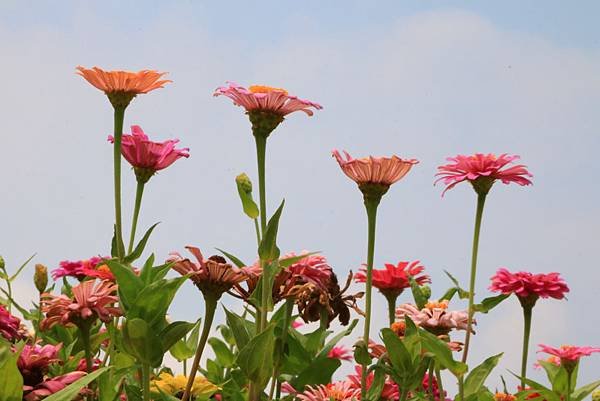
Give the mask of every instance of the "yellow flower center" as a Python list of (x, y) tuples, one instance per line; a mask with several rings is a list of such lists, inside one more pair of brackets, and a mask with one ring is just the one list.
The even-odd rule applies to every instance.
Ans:
[(277, 92), (281, 92), (287, 95), (288, 93), (285, 89), (273, 87), (262, 85), (253, 85), (248, 88), (249, 92), (256, 93), (264, 93)]
[(446, 300), (442, 300), (444, 301), (429, 301), (425, 306), (426, 308), (431, 309), (447, 309), (448, 307), (448, 301)]

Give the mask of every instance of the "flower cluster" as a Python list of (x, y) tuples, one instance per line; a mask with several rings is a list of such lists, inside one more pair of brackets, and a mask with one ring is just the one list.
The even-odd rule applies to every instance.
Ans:
[(94, 256), (89, 259), (73, 261), (67, 260), (61, 261), (59, 265), (60, 267), (53, 270), (51, 274), (53, 279), (56, 280), (63, 277), (73, 277), (79, 280), (83, 280), (87, 278), (96, 278), (110, 280), (114, 280), (114, 276), (107, 265), (105, 264), (105, 260), (111, 259), (108, 257), (102, 257)]

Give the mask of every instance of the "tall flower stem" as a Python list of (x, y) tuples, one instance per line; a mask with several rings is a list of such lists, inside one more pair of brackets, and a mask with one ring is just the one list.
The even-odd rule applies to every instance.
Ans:
[(395, 321), (395, 317), (396, 301), (398, 297), (397, 295), (391, 294), (385, 294), (385, 297), (387, 301), (388, 307), (388, 313), (390, 327)]
[(189, 374), (186, 386), (182, 399), (182, 401), (186, 401), (189, 399), (194, 380), (197, 373), (201, 357), (204, 349), (207, 342), (217, 306), (218, 297), (211, 294), (206, 293), (204, 294), (205, 304), (205, 315), (203, 327), (200, 339), (196, 351), (195, 356)]
[(135, 203), (130, 236), (129, 242), (128, 253), (129, 255), (133, 250), (135, 237), (137, 226), (138, 219), (141, 206), (141, 202), (142, 200), (145, 183), (139, 181), (137, 182)]
[(257, 241), (257, 246), (260, 246), (261, 239), (261, 235), (258, 219), (253, 219), (254, 223), (254, 225)]
[(84, 322), (78, 325), (80, 336), (84, 350), (85, 359), (86, 363), (86, 368), (87, 374), (91, 372), (93, 367), (92, 358), (91, 346), (90, 331), (90, 325), (88, 322)]
[(287, 298), (285, 305), (285, 312), (282, 324), (283, 324), (282, 329), (280, 340), (278, 348), (276, 352), (276, 356), (269, 395), (269, 401), (273, 399), (274, 393), (278, 383), (277, 379), (279, 375), (279, 371), (286, 341), (291, 321), (291, 316), (293, 312), (294, 298)]
[[(267, 137), (260, 135), (254, 135), (256, 144), (259, 185), (260, 225), (262, 236), (265, 232), (267, 223), (266, 196), (265, 162), (266, 156), (266, 151)], [(261, 332), (266, 327), (267, 317), (267, 303), (271, 288), (270, 290), (263, 280), (262, 285), (261, 294), (260, 315), (257, 315), (258, 328), (257, 333)], [(265, 271), (265, 265), (263, 260), (260, 260), (260, 265), (263, 272)]]
[[(368, 220), (368, 236), (367, 259), (366, 284), (365, 303), (365, 315), (363, 341), (365, 345), (368, 344), (370, 336), (371, 310), (372, 286), (372, 275), (374, 256), (375, 243), (376, 223), (377, 208), (380, 202), (381, 196), (376, 197), (372, 197), (365, 195), (365, 204)], [(361, 382), (361, 399), (366, 399), (367, 385), (367, 364), (362, 365)]]
[(142, 375), (143, 397), (143, 401), (151, 401), (150, 394), (150, 371), (151, 369), (149, 364), (145, 363), (143, 364), (142, 365)]
[(478, 194), (476, 214), (473, 238), (472, 253), (469, 290), (468, 313), (468, 318), (464, 349), (462, 356), (462, 362), (466, 364), (469, 349), (472, 330), (474, 310), (474, 298), (476, 278), (477, 262), (479, 241), (483, 212), (486, 198), (486, 194), (480, 193), (482, 194)]
[(524, 325), (523, 342), (522, 353), (521, 376), (521, 387), (525, 389), (525, 380), (527, 372), (527, 364), (529, 344), (531, 327), (532, 317), (532, 306), (523, 306)]
[(571, 369), (567, 369), (567, 384), (566, 401), (571, 401), (572, 383), (572, 378), (573, 370)]
[(125, 107), (121, 106), (114, 106), (114, 151), (113, 155), (114, 167), (114, 191), (115, 213), (115, 233), (117, 256), (120, 260), (124, 257), (124, 246), (122, 232), (121, 198), (121, 149)]

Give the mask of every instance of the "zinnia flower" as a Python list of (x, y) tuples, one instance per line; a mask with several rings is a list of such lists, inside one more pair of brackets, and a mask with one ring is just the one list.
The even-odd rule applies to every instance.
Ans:
[(106, 322), (112, 321), (113, 317), (122, 315), (120, 309), (111, 305), (118, 302), (117, 291), (117, 285), (109, 281), (101, 281), (98, 285), (94, 280), (82, 281), (79, 285), (72, 288), (73, 295), (72, 299), (63, 294), (56, 296), (49, 294), (44, 294), (42, 301), (42, 311), (46, 316), (39, 325), (42, 330), (47, 329), (58, 323), (65, 325), (72, 323), (78, 326), (86, 322), (93, 322), (96, 318)]
[(65, 388), (65, 387), (86, 375), (86, 373), (81, 371), (74, 371), (64, 375), (46, 379), (46, 380), (35, 386), (23, 386), (24, 393), (23, 400), (26, 401), (39, 401)]
[(14, 316), (2, 305), (0, 305), (0, 334), (9, 341), (13, 341), (18, 340), (22, 337), (20, 329), (20, 319)]
[(478, 153), (470, 156), (463, 155), (447, 158), (451, 163), (443, 166), (439, 166), (436, 176), (440, 176), (435, 182), (442, 181), (446, 186), (442, 196), (449, 190), (459, 183), (465, 181), (470, 181), (477, 193), (486, 194), (497, 179), (506, 184), (513, 182), (523, 186), (533, 184), (527, 177), (532, 177), (524, 165), (516, 165), (503, 169), (509, 164), (520, 157), (503, 154), (496, 156), (493, 154), (484, 154)]
[(191, 273), (190, 278), (197, 287), (205, 294), (210, 294), (219, 298), (223, 293), (228, 291), (235, 285), (240, 283), (248, 279), (248, 275), (242, 270), (227, 263), (223, 257), (216, 255), (205, 259), (198, 247), (186, 246), (186, 249), (199, 261), (196, 263), (184, 258), (176, 252), (172, 253), (167, 262), (173, 262), (172, 268), (183, 276)]
[(402, 319), (407, 316), (417, 325), (437, 336), (446, 335), (453, 329), (460, 330), (467, 330), (468, 315), (466, 311), (448, 311), (448, 300), (438, 302), (429, 302), (424, 308), (420, 310), (411, 304), (402, 304), (396, 310), (396, 317)]
[(17, 361), (17, 366), (24, 380), (24, 385), (29, 386), (34, 386), (42, 382), (45, 374), (48, 372), (49, 365), (58, 361), (57, 355), (63, 344), (60, 343), (57, 345), (48, 344), (43, 346), (25, 344), (22, 350)]
[(334, 346), (329, 352), (327, 356), (329, 358), (333, 359), (337, 359), (341, 361), (351, 361), (352, 359), (352, 355), (351, 351), (343, 346)]
[(589, 356), (593, 353), (600, 352), (600, 348), (587, 346), (581, 347), (569, 345), (563, 345), (558, 348), (556, 348), (543, 344), (539, 344), (540, 350), (537, 352), (543, 352), (560, 358), (561, 363), (570, 362), (577, 362), (581, 357), (585, 356)]
[(529, 272), (522, 272), (512, 273), (505, 268), (500, 268), (491, 279), (490, 291), (499, 292), (506, 294), (514, 293), (520, 299), (521, 303), (525, 302), (528, 305), (533, 305), (539, 297), (544, 298), (548, 298), (561, 299), (565, 298), (565, 293), (569, 292), (569, 288), (558, 273), (543, 274), (545, 273), (534, 274)]
[(494, 401), (515, 401), (516, 399), (517, 398), (513, 395), (501, 392), (497, 392), (494, 396)]
[[(179, 398), (182, 396), (186, 386), (188, 378), (183, 375), (178, 375), (174, 376), (163, 371), (158, 377), (152, 381), (152, 390), (156, 392), (161, 391), (172, 396)], [(218, 387), (202, 376), (196, 376), (192, 385), (191, 394), (196, 397), (208, 398), (218, 390)]]
[[(425, 270), (418, 260), (413, 262), (400, 262), (396, 265), (392, 264), (385, 264), (385, 269), (373, 269), (372, 286), (378, 288), (380, 292), (386, 296), (396, 297), (400, 295), (405, 288), (410, 288), (410, 283), (409, 278), (412, 276), (419, 285), (431, 282), (430, 277), (425, 274), (419, 275)], [(355, 276), (355, 281), (361, 283), (366, 282), (366, 269), (363, 267)]]
[(304, 401), (356, 401), (360, 396), (361, 390), (348, 381), (341, 381), (324, 385), (313, 386), (307, 385), (308, 389), (303, 392), (296, 395), (297, 399)]
[[(152, 142), (144, 132), (140, 126), (134, 125), (131, 128), (131, 135), (123, 135), (121, 149), (122, 153), (125, 158), (134, 168), (138, 181), (145, 183), (156, 172), (168, 167), (181, 157), (189, 157), (189, 148), (176, 149), (175, 145), (180, 141), (176, 139), (159, 142)], [(107, 139), (114, 144), (114, 138), (111, 134)]]
[(86, 278), (99, 278), (114, 281), (114, 276), (107, 265), (103, 263), (103, 261), (111, 258), (106, 256), (102, 257), (93, 256), (90, 259), (73, 261), (65, 260), (60, 262), (59, 268), (53, 270), (51, 274), (53, 279), (56, 280), (62, 277), (74, 277), (79, 280), (83, 280)]
[[(398, 385), (388, 376), (386, 376), (383, 387), (382, 392), (380, 396), (380, 400), (385, 401), (394, 401), (399, 399), (399, 392)], [(354, 367), (356, 374), (348, 375), (347, 379), (351, 384), (351, 388), (358, 390), (360, 392), (361, 388), (361, 384), (362, 366), (358, 365)], [(375, 373), (372, 371), (367, 374), (366, 380), (366, 384), (367, 388), (370, 388), (374, 380)]]

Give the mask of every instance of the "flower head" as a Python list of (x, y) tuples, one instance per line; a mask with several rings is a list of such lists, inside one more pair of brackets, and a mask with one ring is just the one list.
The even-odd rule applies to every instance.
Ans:
[(522, 272), (512, 273), (505, 268), (500, 268), (491, 279), (490, 291), (499, 292), (506, 294), (514, 293), (523, 302), (532, 306), (539, 297), (546, 298), (563, 299), (569, 290), (567, 285), (560, 276), (560, 273), (551, 273), (545, 274), (543, 273), (535, 274), (528, 272)]
[(577, 362), (581, 357), (585, 356), (589, 356), (593, 353), (600, 352), (600, 348), (587, 346), (581, 347), (569, 345), (563, 345), (558, 348), (556, 348), (543, 344), (539, 344), (540, 350), (537, 352), (543, 352), (560, 358), (561, 363), (570, 362)]
[(341, 381), (324, 385), (313, 386), (309, 385), (305, 391), (296, 395), (297, 399), (304, 401), (356, 401), (360, 396), (361, 390), (348, 381)]
[(49, 294), (44, 294), (42, 301), (42, 311), (47, 315), (40, 324), (40, 328), (43, 330), (47, 329), (58, 323), (63, 324), (72, 324), (79, 325), (99, 319), (105, 322), (111, 321), (113, 317), (122, 315), (120, 309), (112, 305), (118, 301), (117, 293), (117, 285), (109, 281), (102, 281), (97, 284), (95, 280), (82, 281), (79, 285), (72, 287), (73, 299), (63, 295), (56, 296)]
[(110, 280), (114, 280), (114, 276), (106, 264), (104, 264), (104, 260), (110, 259), (110, 257), (100, 257), (94, 256), (89, 259), (73, 261), (65, 260), (60, 262), (59, 268), (53, 270), (51, 274), (53, 279), (56, 280), (62, 277), (74, 277), (80, 280), (87, 278), (96, 278)]
[(48, 372), (49, 365), (58, 361), (57, 356), (62, 344), (60, 343), (57, 345), (48, 344), (43, 346), (26, 344), (22, 350), (17, 361), (17, 366), (24, 380), (24, 385), (34, 386), (42, 382), (45, 374)]
[[(372, 272), (372, 285), (385, 295), (396, 297), (406, 288), (410, 288), (410, 276), (420, 285), (432, 282), (427, 274), (420, 274), (425, 270), (418, 260), (413, 262), (400, 262), (396, 265), (392, 264), (385, 264), (385, 269), (374, 269)], [(362, 283), (366, 282), (366, 269), (363, 267), (355, 276), (356, 281)]]
[(86, 373), (81, 371), (74, 371), (64, 375), (46, 379), (46, 380), (34, 386), (30, 386), (24, 385), (23, 388), (24, 392), (23, 399), (25, 401), (39, 401), (65, 388), (65, 387), (86, 375)]
[(486, 194), (497, 179), (506, 184), (513, 182), (523, 186), (533, 184), (529, 179), (532, 175), (528, 171), (524, 165), (517, 165), (506, 168), (503, 168), (520, 157), (503, 154), (496, 156), (493, 154), (484, 154), (478, 153), (470, 156), (460, 155), (446, 159), (452, 163), (438, 167), (438, 173), (435, 175), (440, 177), (435, 182), (442, 181), (446, 186), (442, 196), (460, 182), (469, 181), (478, 193)]
[(10, 341), (18, 340), (22, 337), (20, 329), (20, 325), (21, 323), (19, 318), (14, 316), (2, 305), (0, 305), (0, 334), (6, 339)]
[(351, 361), (352, 359), (352, 355), (350, 350), (343, 346), (334, 346), (329, 352), (327, 356), (329, 358), (333, 359), (337, 359), (341, 361)]
[[(380, 399), (384, 401), (394, 401), (399, 399), (399, 389), (397, 384), (388, 376), (386, 376), (381, 394)], [(361, 391), (361, 386), (362, 366), (358, 365), (355, 368), (355, 374), (348, 375), (347, 379), (351, 384), (352, 388)], [(367, 374), (366, 383), (369, 389), (373, 383), (375, 375), (373, 371), (372, 371)]]
[(448, 311), (448, 301), (442, 301), (440, 302), (429, 302), (424, 308), (420, 310), (411, 304), (402, 304), (396, 310), (396, 317), (402, 319), (408, 317), (417, 325), (437, 336), (446, 335), (453, 329), (460, 330), (467, 330), (468, 315), (466, 311)]
[(516, 399), (517, 398), (513, 395), (506, 393), (500, 392), (496, 392), (494, 396), (494, 401), (515, 401)]
[(248, 279), (248, 275), (242, 270), (227, 263), (223, 257), (219, 256), (212, 256), (207, 259), (204, 258), (201, 252), (198, 248), (186, 245), (186, 249), (197, 259), (197, 263), (193, 262), (177, 253), (172, 253), (167, 262), (173, 262), (172, 268), (182, 275), (191, 274), (190, 278), (193, 282), (205, 295), (210, 294), (219, 297), (234, 286)]
[[(161, 372), (157, 379), (153, 380), (150, 388), (156, 392), (161, 391), (175, 397), (181, 397), (186, 387), (188, 378), (183, 375), (178, 375), (174, 376), (165, 372)], [(190, 395), (197, 397), (208, 398), (218, 390), (218, 387), (202, 376), (195, 376)]]
[[(131, 128), (131, 135), (123, 135), (121, 148), (123, 156), (134, 168), (138, 180), (145, 183), (155, 172), (164, 169), (168, 167), (181, 157), (189, 157), (189, 148), (176, 149), (175, 147), (179, 140), (175, 139), (162, 142), (152, 142), (144, 132), (140, 126), (134, 125)], [(107, 139), (114, 144), (114, 138), (111, 134)]]

